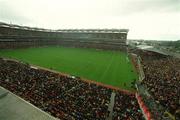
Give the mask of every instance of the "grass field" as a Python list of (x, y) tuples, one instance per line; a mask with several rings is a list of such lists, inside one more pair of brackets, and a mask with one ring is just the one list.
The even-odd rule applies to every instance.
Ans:
[(126, 54), (121, 52), (115, 51), (107, 51), (92, 49), (73, 48), (57, 47), (43, 47), (39, 48), (28, 48), (24, 49), (8, 50), (0, 50), (0, 56), (13, 58), (36, 65), (48, 68), (51, 68), (58, 71), (65, 73), (82, 77), (88, 79), (96, 81), (110, 85), (118, 87), (125, 89), (132, 90), (130, 87), (131, 86), (131, 82), (135, 79), (137, 79), (137, 75), (133, 71), (133, 67), (131, 63), (128, 59)]

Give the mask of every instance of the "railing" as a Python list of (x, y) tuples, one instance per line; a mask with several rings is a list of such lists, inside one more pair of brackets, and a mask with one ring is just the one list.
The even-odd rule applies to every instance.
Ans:
[(139, 71), (139, 81), (141, 81), (142, 82), (145, 78), (145, 76), (142, 65), (141, 64), (142, 59), (140, 58), (142, 57), (138, 56), (137, 59)]

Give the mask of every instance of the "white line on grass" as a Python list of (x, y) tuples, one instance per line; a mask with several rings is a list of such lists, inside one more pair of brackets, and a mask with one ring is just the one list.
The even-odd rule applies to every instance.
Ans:
[(110, 69), (110, 65), (111, 66), (114, 59), (114, 53), (112, 53), (112, 57), (111, 60), (107, 66), (105, 70), (100, 79), (102, 82), (102, 78), (103, 79), (105, 75), (108, 71)]

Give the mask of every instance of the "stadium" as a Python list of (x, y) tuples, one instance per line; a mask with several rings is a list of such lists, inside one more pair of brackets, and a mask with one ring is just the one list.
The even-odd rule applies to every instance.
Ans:
[(0, 94), (0, 100), (12, 93), (24, 100), (39, 110), (44, 112), (53, 118), (50, 119), (77, 120), (149, 120), (167, 120), (176, 119), (177, 114), (179, 114), (179, 102), (180, 60), (172, 56), (159, 53), (155, 51), (150, 51), (133, 48), (127, 44), (128, 29), (61, 29), (55, 30), (40, 28), (36, 28), (0, 22), (0, 86), (8, 91), (8, 93)]

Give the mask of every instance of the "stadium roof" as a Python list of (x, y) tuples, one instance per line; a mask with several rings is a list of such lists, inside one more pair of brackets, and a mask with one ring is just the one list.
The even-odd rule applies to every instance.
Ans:
[(128, 33), (129, 30), (127, 29), (61, 29), (55, 30), (40, 28), (34, 27), (22, 26), (13, 24), (9, 24), (1, 22), (0, 23), (0, 27), (6, 27), (18, 29), (29, 30), (39, 31), (50, 32), (56, 32), (71, 33)]
[(170, 55), (168, 53), (159, 49), (153, 47), (151, 48), (142, 49), (144, 50), (154, 52), (165, 55), (167, 55), (165, 56)]
[(82, 33), (80, 32), (85, 33), (128, 33), (129, 30), (127, 29), (60, 29), (56, 31), (61, 32), (79, 32)]

